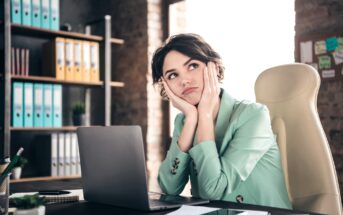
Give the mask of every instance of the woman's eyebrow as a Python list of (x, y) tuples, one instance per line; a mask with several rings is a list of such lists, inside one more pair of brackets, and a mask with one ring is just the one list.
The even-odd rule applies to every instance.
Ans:
[[(169, 73), (172, 72), (176, 71), (174, 70), (176, 69), (171, 69), (167, 70), (166, 72), (164, 72), (163, 76), (164, 76)], [(189, 62), (193, 60), (193, 58), (189, 58), (184, 64), (183, 62), (183, 66), (186, 66)]]

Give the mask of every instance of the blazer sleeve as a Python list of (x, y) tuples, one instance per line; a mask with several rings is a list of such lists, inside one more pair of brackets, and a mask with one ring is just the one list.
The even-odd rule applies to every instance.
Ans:
[(251, 104), (238, 111), (239, 114), (234, 116), (231, 124), (234, 128), (233, 136), (223, 153), (219, 155), (214, 141), (203, 141), (192, 148), (189, 153), (195, 164), (198, 173), (199, 193), (200, 197), (210, 199), (220, 199), (224, 196), (229, 194), (237, 188), (241, 181), (245, 181), (253, 170), (256, 164), (261, 158), (275, 142), (271, 128), (268, 109), (264, 106), (259, 104)]
[(183, 115), (179, 114), (175, 119), (174, 125), (175, 125), (171, 144), (169, 150), (165, 159), (162, 163), (159, 169), (158, 180), (160, 187), (164, 193), (171, 195), (176, 195), (180, 194), (183, 190), (189, 179), (189, 167), (190, 157), (188, 153), (181, 151), (178, 145), (178, 141), (181, 131), (183, 122)]

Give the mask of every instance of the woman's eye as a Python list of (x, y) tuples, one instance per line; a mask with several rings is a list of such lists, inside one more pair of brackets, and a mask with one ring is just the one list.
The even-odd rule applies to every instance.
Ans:
[(168, 80), (171, 80), (175, 78), (176, 76), (176, 74), (174, 73), (172, 73), (167, 76)]
[(193, 63), (189, 65), (189, 70), (193, 70), (199, 67), (200, 66), (196, 63)]

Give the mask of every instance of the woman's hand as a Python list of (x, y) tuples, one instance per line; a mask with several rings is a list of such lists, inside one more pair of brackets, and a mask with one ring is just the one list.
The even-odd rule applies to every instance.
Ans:
[(203, 73), (204, 79), (204, 87), (200, 101), (198, 107), (198, 112), (199, 116), (209, 118), (214, 120), (218, 112), (219, 108), (220, 101), (219, 97), (220, 89), (218, 80), (217, 75), (217, 67), (215, 63), (213, 62), (209, 62)]
[(197, 110), (195, 106), (189, 103), (183, 99), (175, 95), (168, 86), (168, 84), (162, 79), (163, 84), (165, 91), (173, 106), (178, 109), (184, 114), (186, 118), (193, 118), (197, 119)]

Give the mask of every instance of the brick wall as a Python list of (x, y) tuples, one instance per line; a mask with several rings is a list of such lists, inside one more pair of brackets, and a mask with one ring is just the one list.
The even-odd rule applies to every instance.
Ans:
[[(343, 193), (343, 80), (339, 80), (335, 81), (322, 81), (318, 97), (318, 111), (332, 151), (340, 185), (341, 193)], [(342, 28), (343, 26), (343, 1), (335, 0), (330, 1), (322, 0), (295, 0), (296, 22), (295, 28), (296, 32), (295, 41), (300, 37), (315, 35), (319, 35), (329, 33), (333, 35), (337, 33), (337, 36), (343, 36)], [(296, 59), (299, 59), (297, 50), (295, 51)]]

